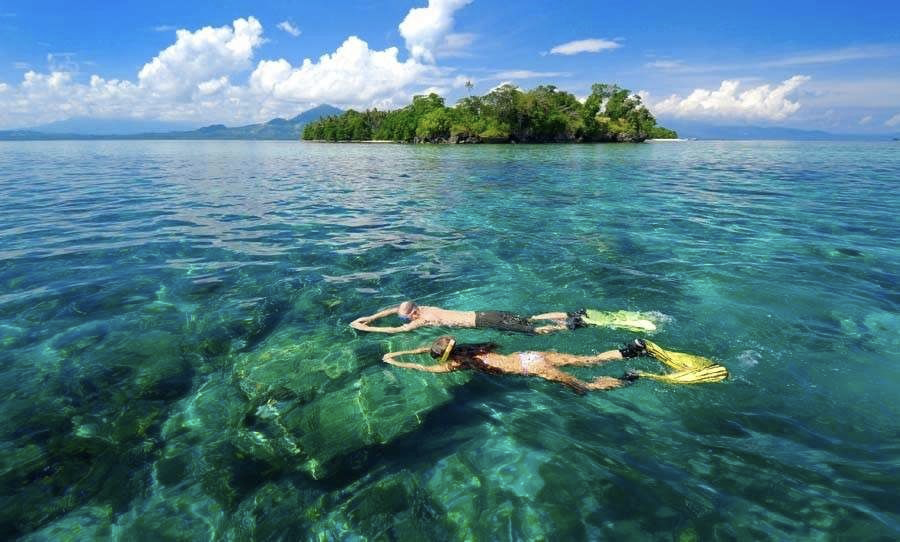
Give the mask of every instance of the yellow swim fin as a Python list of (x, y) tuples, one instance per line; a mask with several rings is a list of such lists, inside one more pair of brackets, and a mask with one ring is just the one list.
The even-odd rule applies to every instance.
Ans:
[(653, 321), (648, 318), (645, 314), (639, 312), (625, 311), (602, 311), (587, 309), (581, 319), (583, 323), (590, 325), (614, 328), (619, 328), (637, 332), (647, 332), (654, 331), (658, 328)]
[(648, 340), (637, 340), (633, 343), (635, 348), (642, 346), (646, 349), (646, 353), (675, 370), (675, 372), (661, 375), (639, 371), (635, 373), (631, 373), (643, 378), (647, 378), (672, 384), (689, 384), (717, 382), (727, 379), (729, 374), (726, 368), (705, 357), (685, 353), (669, 351)]
[(727, 369), (723, 366), (716, 364), (698, 369), (687, 370), (663, 375), (641, 372), (636, 373), (643, 378), (648, 378), (672, 384), (691, 384), (717, 382), (724, 380), (729, 376)]
[(689, 371), (711, 366), (716, 364), (712, 360), (699, 356), (685, 353), (669, 351), (648, 340), (643, 341), (647, 351), (650, 355), (666, 365), (678, 371)]

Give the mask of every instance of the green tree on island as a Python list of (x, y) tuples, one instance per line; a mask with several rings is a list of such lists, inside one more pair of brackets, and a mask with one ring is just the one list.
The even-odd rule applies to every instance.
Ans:
[(447, 108), (443, 98), (433, 93), (426, 96), (415, 96), (411, 104), (403, 108), (387, 112), (374, 109), (363, 112), (349, 110), (340, 115), (326, 117), (305, 126), (302, 137), (307, 140), (344, 141), (385, 140), (405, 142), (453, 143), (515, 142), (532, 143), (555, 142), (640, 142), (650, 138), (677, 138), (676, 132), (657, 125), (654, 117), (643, 104), (640, 97), (616, 85), (594, 84), (590, 94), (583, 103), (574, 96), (551, 85), (543, 85), (527, 91), (506, 83), (483, 96), (468, 96), (459, 100), (455, 106)]

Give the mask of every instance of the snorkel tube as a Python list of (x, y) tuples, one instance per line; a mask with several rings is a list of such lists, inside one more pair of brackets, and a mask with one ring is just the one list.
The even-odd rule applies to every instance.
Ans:
[(450, 354), (456, 343), (456, 339), (450, 339), (440, 359), (440, 363), (445, 363), (448, 359)]

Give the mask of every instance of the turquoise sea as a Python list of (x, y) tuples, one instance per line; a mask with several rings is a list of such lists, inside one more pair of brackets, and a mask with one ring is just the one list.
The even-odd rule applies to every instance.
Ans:
[[(32, 540), (722, 540), (809, 539), (884, 540), (900, 538), (900, 288), (900, 147), (897, 143), (695, 142), (632, 145), (450, 146), (306, 144), (297, 142), (127, 142), (0, 142), (0, 538)], [(426, 374), (389, 367), (379, 360), (388, 349), (415, 347), (449, 330), (431, 329), (396, 337), (357, 333), (349, 321), (408, 298), (453, 309), (538, 312), (584, 308), (654, 311), (663, 324), (652, 340), (668, 348), (712, 357), (732, 372), (727, 382), (683, 387), (642, 380), (624, 389), (578, 396), (561, 386), (533, 379), (464, 373)], [(507, 351), (549, 349), (584, 354), (616, 348), (639, 335), (621, 330), (590, 328), (540, 337), (468, 330), (455, 332), (461, 341), (496, 340)], [(571, 371), (582, 378), (621, 374), (628, 368), (662, 371), (651, 358)]]

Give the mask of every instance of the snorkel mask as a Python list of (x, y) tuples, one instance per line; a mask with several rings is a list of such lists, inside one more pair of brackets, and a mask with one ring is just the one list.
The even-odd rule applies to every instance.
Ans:
[(448, 359), (450, 354), (456, 343), (456, 339), (451, 339), (448, 343), (440, 359), (440, 363), (445, 363)]

